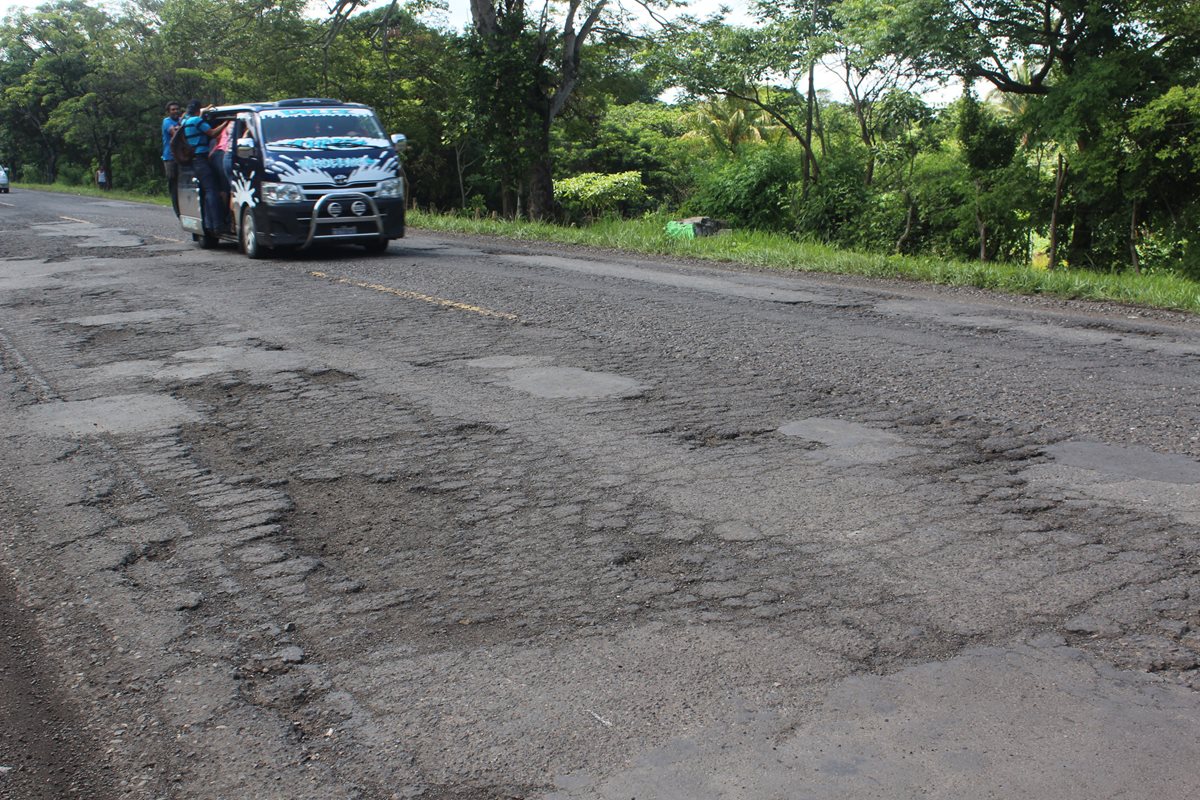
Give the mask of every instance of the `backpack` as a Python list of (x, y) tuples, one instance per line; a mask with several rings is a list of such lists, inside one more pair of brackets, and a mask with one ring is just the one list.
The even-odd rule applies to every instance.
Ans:
[(188, 142), (187, 137), (183, 132), (183, 125), (180, 125), (172, 131), (169, 148), (173, 158), (180, 165), (190, 165), (194, 159), (195, 153), (193, 146)]

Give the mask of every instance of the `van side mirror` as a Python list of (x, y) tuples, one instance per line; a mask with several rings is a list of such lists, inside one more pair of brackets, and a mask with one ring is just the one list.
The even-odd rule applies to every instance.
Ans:
[(407, 144), (407, 139), (406, 135), (397, 133), (392, 135), (390, 137), (397, 151), (405, 151)]
[(242, 138), (237, 140), (236, 145), (236, 153), (239, 159), (248, 159), (253, 157), (254, 153), (254, 139), (250, 138)]

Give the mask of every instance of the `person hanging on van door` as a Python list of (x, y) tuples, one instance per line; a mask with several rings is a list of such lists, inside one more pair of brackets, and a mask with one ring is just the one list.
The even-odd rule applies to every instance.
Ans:
[(200, 185), (203, 198), (203, 223), (206, 236), (215, 236), (219, 235), (222, 216), (218, 182), (208, 158), (210, 140), (219, 136), (223, 130), (226, 123), (214, 128), (201, 116), (201, 102), (197, 99), (192, 99), (187, 106), (187, 115), (182, 123), (182, 132), (193, 149), (195, 155), (192, 166), (194, 174)]
[(227, 229), (230, 223), (231, 165), (230, 157), (232, 148), (233, 120), (229, 120), (220, 126), (221, 134), (211, 142), (208, 157), (209, 162), (218, 185), (221, 196), (222, 218), (221, 225)]
[(177, 193), (177, 185), (179, 174), (179, 166), (171, 152), (170, 146), (172, 134), (179, 126), (182, 113), (182, 108), (178, 102), (171, 101), (166, 106), (167, 115), (161, 123), (162, 143), (162, 160), (167, 180), (168, 190), (176, 216), (179, 217), (179, 211)]

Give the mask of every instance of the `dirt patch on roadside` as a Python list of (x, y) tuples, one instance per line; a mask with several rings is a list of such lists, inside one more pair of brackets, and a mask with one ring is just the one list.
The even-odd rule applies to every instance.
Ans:
[(64, 691), (48, 679), (56, 670), (47, 666), (41, 641), (36, 635), (30, 613), (17, 596), (6, 569), (0, 569), (0, 620), (4, 633), (0, 638), (0, 718), (5, 719), (5, 735), (0, 738), (0, 797), (15, 800), (61, 800), (72, 797), (104, 800), (119, 797), (105, 772), (105, 765), (95, 763), (99, 748), (84, 728)]

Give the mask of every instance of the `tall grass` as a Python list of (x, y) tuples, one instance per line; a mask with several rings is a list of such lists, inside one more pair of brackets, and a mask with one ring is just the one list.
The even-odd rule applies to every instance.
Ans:
[(409, 213), (409, 224), (422, 229), (504, 237), (515, 240), (546, 241), (750, 265), (766, 269), (844, 274), (908, 280), (955, 286), (966, 286), (1017, 294), (1039, 294), (1071, 299), (1105, 301), (1200, 313), (1200, 282), (1169, 274), (1102, 273), (1082, 270), (1045, 270), (1019, 265), (953, 261), (924, 256), (895, 256), (848, 251), (796, 240), (786, 235), (738, 229), (719, 236), (691, 239), (675, 239), (664, 234), (665, 219), (607, 220), (579, 228), (540, 223), (468, 218), (415, 211)]

